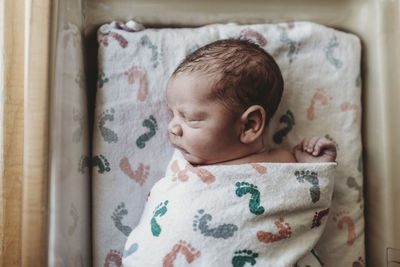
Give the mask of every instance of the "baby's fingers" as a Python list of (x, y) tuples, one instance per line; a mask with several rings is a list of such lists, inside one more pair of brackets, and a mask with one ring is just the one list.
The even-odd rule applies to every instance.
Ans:
[(319, 150), (317, 154), (315, 154), (315, 146), (320, 138), (316, 136), (314, 137), (308, 138), (304, 140), (303, 145), (303, 150), (314, 155), (318, 155), (319, 152)]
[(314, 155), (318, 155), (322, 149), (335, 150), (336, 152), (336, 147), (334, 143), (331, 141), (325, 138), (320, 138), (315, 146), (315, 151), (313, 152), (317, 152), (318, 150), (318, 153)]

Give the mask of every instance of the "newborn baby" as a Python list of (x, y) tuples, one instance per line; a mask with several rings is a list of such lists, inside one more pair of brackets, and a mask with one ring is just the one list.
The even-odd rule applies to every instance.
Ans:
[[(130, 234), (125, 247), (124, 266), (229, 266), (243, 266), (247, 263), (263, 266), (291, 266), (300, 262), (313, 264), (318, 261), (313, 248), (321, 235), (326, 221), (322, 218), (328, 214), (333, 188), (333, 178), (328, 176), (336, 157), (336, 147), (330, 140), (317, 137), (306, 138), (291, 151), (272, 148), (263, 141), (263, 134), (280, 102), (283, 90), (283, 79), (278, 66), (274, 60), (264, 49), (248, 41), (230, 39), (217, 41), (200, 48), (186, 57), (173, 73), (168, 82), (166, 91), (169, 114), (171, 118), (168, 127), (169, 138), (173, 146), (180, 151), (174, 154), (165, 176), (152, 189), (139, 225)], [(277, 164), (297, 162), (309, 164)]]
[(295, 147), (293, 152), (281, 149), (271, 149), (268, 145), (263, 143), (263, 134), (280, 102), (283, 90), (283, 80), (278, 66), (270, 55), (257, 45), (247, 41), (230, 39), (215, 42), (199, 49), (187, 57), (177, 68), (170, 79), (167, 86), (167, 95), (168, 107), (171, 118), (168, 129), (170, 142), (182, 152), (186, 160), (193, 164), (199, 165), (206, 164), (235, 164), (257, 162), (332, 162), (336, 160), (336, 148), (334, 144), (325, 138), (314, 137), (305, 139)]

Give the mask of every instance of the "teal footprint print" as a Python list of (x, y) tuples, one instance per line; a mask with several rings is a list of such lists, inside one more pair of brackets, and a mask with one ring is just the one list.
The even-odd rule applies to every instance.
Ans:
[(131, 255), (137, 251), (139, 247), (140, 246), (136, 243), (134, 243), (126, 250), (124, 250), (122, 257), (125, 258)]
[(89, 169), (91, 165), (91, 161), (89, 157), (84, 155), (82, 155), (80, 159), (79, 164), (78, 171), (83, 174), (85, 173), (85, 170), (86, 168)]
[(145, 133), (139, 137), (136, 141), (136, 143), (137, 147), (141, 149), (145, 147), (147, 141), (148, 141), (155, 135), (157, 130), (158, 130), (158, 125), (156, 120), (151, 114), (149, 118), (149, 119), (144, 120), (142, 124), (142, 126), (147, 128), (150, 130), (146, 133)]
[(153, 65), (154, 68), (156, 68), (158, 64), (158, 60), (157, 62), (158, 56), (158, 47), (152, 43), (147, 35), (144, 35), (141, 39), (140, 41), (142, 46), (148, 47), (152, 52), (152, 56), (150, 60), (154, 62)]
[(99, 89), (103, 88), (104, 84), (108, 82), (109, 82), (109, 80), (105, 75), (105, 73), (101, 70), (99, 71), (98, 82), (98, 88), (101, 88)]
[(111, 170), (110, 165), (108, 161), (104, 156), (100, 154), (101, 155), (95, 156), (93, 158), (93, 167), (98, 167), (98, 173), (102, 174), (106, 172), (110, 172)]
[(301, 171), (296, 171), (295, 174), (296, 178), (298, 182), (303, 183), (306, 181), (311, 184), (310, 192), (311, 198), (313, 203), (316, 203), (320, 198), (320, 191), (318, 175), (316, 172), (313, 172), (308, 170), (304, 171), (303, 170)]
[(154, 236), (158, 237), (159, 236), (161, 232), (161, 228), (157, 221), (156, 222), (156, 217), (160, 217), (164, 216), (167, 211), (167, 207), (168, 201), (167, 199), (164, 203), (161, 203), (154, 209), (153, 214), (154, 214), (150, 222), (151, 226), (151, 231), (153, 235)]
[(293, 39), (290, 39), (287, 33), (288, 32), (282, 32), (280, 37), (280, 41), (285, 44), (289, 46), (289, 49), (287, 53), (287, 57), (289, 58), (289, 62), (292, 63), (296, 57), (297, 53), (298, 55), (300, 43), (292, 40)]
[(77, 143), (81, 141), (83, 135), (84, 123), (83, 116), (81, 112), (77, 110), (74, 109), (73, 112), (73, 120), (78, 126), (78, 127), (74, 132), (72, 135), (72, 141), (75, 143)]
[(195, 215), (193, 223), (193, 230), (195, 231), (200, 230), (201, 233), (205, 236), (211, 236), (215, 238), (220, 238), (227, 239), (233, 236), (235, 232), (235, 231), (239, 230), (237, 226), (233, 224), (223, 224), (211, 229), (209, 227), (208, 222), (212, 220), (212, 216), (210, 214), (204, 213), (204, 209), (203, 211), (202, 209), (198, 211), (198, 215)]
[(232, 259), (232, 266), (235, 267), (243, 267), (248, 263), (252, 266), (256, 264), (256, 258), (258, 257), (258, 253), (256, 253), (251, 250), (240, 250), (235, 252), (235, 256)]
[(280, 130), (275, 133), (273, 137), (273, 141), (277, 144), (281, 144), (283, 140), (283, 139), (292, 129), (295, 124), (294, 116), (292, 112), (293, 111), (287, 110), (286, 114), (282, 115), (280, 119), (280, 123), (282, 123), (286, 124), (286, 126)]
[(256, 186), (252, 184), (250, 184), (246, 182), (237, 182), (236, 185), (237, 189), (236, 190), (236, 194), (239, 198), (247, 194), (250, 194), (251, 196), (249, 203), (249, 206), (250, 212), (256, 215), (260, 215), (264, 213), (264, 207), (260, 206), (260, 193)]
[(339, 47), (339, 43), (337, 41), (336, 37), (332, 37), (334, 38), (331, 38), (328, 44), (324, 49), (327, 60), (337, 69), (341, 68), (343, 64), (344, 63), (340, 60), (336, 58), (335, 58), (333, 54), (335, 49)]
[(77, 74), (75, 78), (75, 82), (78, 86), (81, 91), (85, 90), (85, 76), (81, 74), (81, 72)]
[(107, 110), (100, 115), (99, 124), (98, 126), (100, 130), (102, 136), (105, 142), (110, 143), (116, 143), (118, 140), (118, 135), (113, 131), (105, 126), (106, 122), (109, 121), (113, 121), (114, 119), (114, 115), (115, 111), (112, 107), (109, 112), (109, 110)]

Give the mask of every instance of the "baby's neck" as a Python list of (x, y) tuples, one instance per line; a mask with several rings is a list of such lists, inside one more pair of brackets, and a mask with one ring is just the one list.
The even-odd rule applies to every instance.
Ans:
[(219, 163), (217, 164), (230, 165), (237, 164), (241, 164), (257, 162), (265, 162), (265, 158), (271, 153), (271, 148), (268, 146), (263, 146), (258, 149), (245, 155), (242, 157), (233, 159)]

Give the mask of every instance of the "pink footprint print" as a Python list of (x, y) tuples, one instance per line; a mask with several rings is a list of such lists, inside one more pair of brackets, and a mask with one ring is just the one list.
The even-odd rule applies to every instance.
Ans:
[(351, 102), (343, 102), (340, 107), (342, 111), (346, 111), (353, 110), (355, 111), (355, 115), (354, 118), (353, 123), (357, 123), (359, 115), (360, 109), (358, 105), (350, 103)]
[(138, 184), (142, 186), (146, 180), (149, 174), (149, 172), (150, 166), (139, 163), (138, 167), (136, 171), (133, 171), (130, 163), (128, 158), (125, 157), (120, 160), (120, 169), (128, 176), (132, 179), (136, 181)]
[(275, 221), (276, 226), (279, 230), (277, 234), (275, 234), (268, 232), (261, 231), (261, 230), (257, 232), (257, 237), (260, 242), (265, 243), (270, 243), (278, 241), (285, 239), (290, 238), (292, 232), (289, 223), (285, 222), (283, 218), (280, 218), (279, 221)]
[(186, 170), (187, 169), (198, 176), (204, 183), (209, 184), (215, 182), (215, 176), (207, 170), (199, 167), (194, 167), (188, 163), (186, 166)]
[(201, 252), (192, 247), (192, 245), (184, 241), (180, 240), (178, 244), (174, 245), (174, 246), (171, 251), (171, 252), (166, 255), (163, 260), (163, 267), (172, 267), (174, 266), (173, 262), (174, 262), (179, 252), (185, 256), (186, 260), (189, 264), (192, 262), (201, 255)]
[(342, 211), (344, 212), (339, 212), (334, 218), (333, 216), (333, 221), (337, 223), (338, 229), (342, 230), (344, 226), (342, 225), (346, 224), (348, 233), (347, 242), (348, 245), (353, 245), (354, 241), (355, 241), (356, 235), (355, 226), (353, 221), (351, 217), (348, 214), (350, 213), (347, 211)]
[(209, 184), (215, 182), (215, 176), (207, 170), (199, 167), (195, 167), (193, 166), (189, 163), (187, 163), (184, 169), (180, 169), (177, 159), (171, 165), (171, 169), (173, 173), (172, 181), (181, 180), (179, 181), (185, 182), (189, 179), (188, 172), (191, 172), (198, 176), (204, 183)]
[(107, 47), (109, 43), (108, 44), (108, 39), (109, 37), (113, 37), (114, 39), (118, 41), (118, 42), (122, 48), (126, 48), (128, 44), (128, 42), (123, 36), (119, 34), (114, 32), (110, 32), (105, 36), (103, 37), (102, 42), (104, 45), (105, 46)]
[(176, 159), (171, 165), (171, 169), (173, 173), (173, 176), (172, 181), (174, 181), (179, 180), (183, 182), (187, 181), (189, 177), (187, 174), (187, 171), (189, 170), (185, 169), (181, 170), (179, 167), (178, 161)]
[(263, 35), (256, 31), (251, 29), (245, 29), (241, 31), (239, 39), (244, 40), (250, 40), (254, 39), (260, 46), (265, 46), (267, 43), (267, 41)]
[(148, 84), (145, 73), (140, 66), (134, 66), (128, 70), (123, 73), (128, 76), (128, 83), (130, 84), (134, 84), (137, 79), (139, 79), (139, 89), (137, 94), (137, 98), (138, 100), (143, 102), (146, 98), (148, 93)]
[(328, 104), (328, 101), (334, 99), (326, 93), (326, 92), (319, 88), (318, 88), (316, 93), (313, 96), (311, 100), (310, 106), (307, 111), (307, 119), (310, 120), (314, 119), (315, 115), (314, 111), (315, 109), (315, 104), (318, 100), (324, 106)]
[(251, 163), (251, 165), (259, 174), (263, 174), (267, 173), (267, 168), (261, 165), (262, 164), (255, 163)]
[(113, 262), (117, 267), (121, 267), (122, 265), (122, 260), (121, 253), (117, 250), (113, 250), (111, 249), (109, 253), (107, 255), (105, 260), (104, 267), (110, 267), (110, 263)]

